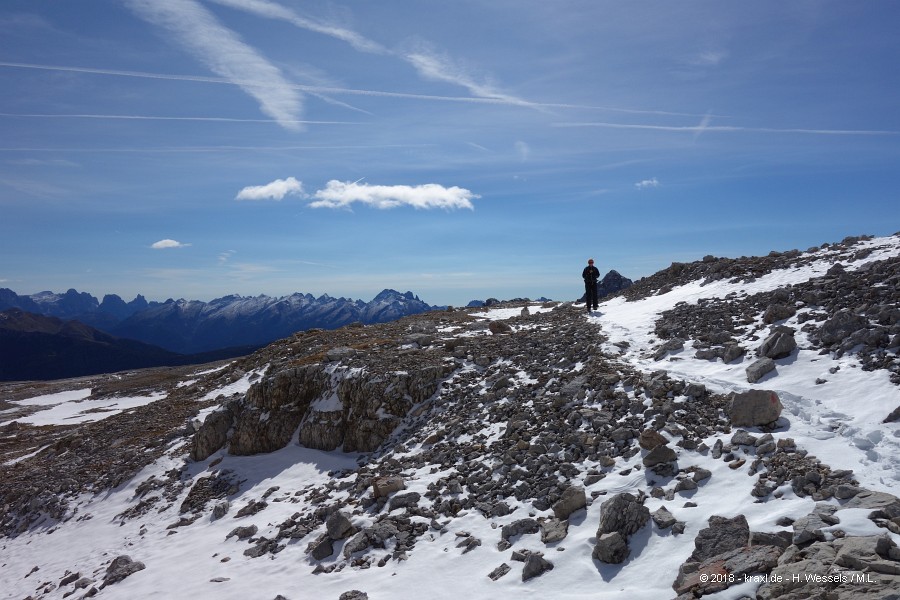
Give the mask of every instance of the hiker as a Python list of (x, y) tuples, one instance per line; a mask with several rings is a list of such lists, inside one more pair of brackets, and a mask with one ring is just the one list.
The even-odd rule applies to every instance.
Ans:
[(600, 275), (599, 271), (594, 265), (594, 258), (588, 259), (588, 266), (584, 269), (582, 274), (585, 284), (585, 295), (586, 309), (590, 314), (592, 306), (595, 311), (598, 307), (597, 285)]

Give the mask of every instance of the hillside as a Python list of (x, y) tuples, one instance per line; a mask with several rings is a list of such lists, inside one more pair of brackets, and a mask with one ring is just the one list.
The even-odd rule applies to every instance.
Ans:
[(0, 311), (0, 381), (45, 380), (68, 378), (133, 369), (203, 363), (215, 360), (248, 354), (256, 349), (250, 347), (230, 348), (198, 355), (185, 355), (167, 351), (161, 348), (133, 340), (115, 337), (76, 321), (67, 321), (26, 312), (16, 308)]
[(123, 598), (192, 597), (289, 599), (548, 598), (890, 598), (900, 587), (900, 325), (900, 235), (887, 238), (854, 238), (808, 250), (674, 265), (602, 303), (594, 314), (572, 303), (513, 303), (485, 308), (434, 311), (383, 324), (299, 333), (239, 360), (213, 367), (125, 374), (35, 387), (3, 386), (0, 416), (1, 594), (6, 598)]

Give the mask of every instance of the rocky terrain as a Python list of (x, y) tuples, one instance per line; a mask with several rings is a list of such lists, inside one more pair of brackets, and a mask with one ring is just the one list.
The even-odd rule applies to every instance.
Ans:
[[(893, 598), (900, 587), (900, 455), (898, 353), (900, 342), (900, 236), (879, 239), (855, 238), (811, 250), (674, 265), (605, 301), (594, 318), (574, 303), (505, 303), (485, 308), (434, 311), (383, 324), (301, 332), (239, 360), (205, 368), (139, 372), (53, 384), (16, 384), (0, 388), (0, 507), (0, 587), (5, 598), (211, 596), (230, 598), (324, 598), (519, 597), (533, 592), (547, 597), (698, 598)], [(89, 422), (77, 403), (153, 393), (153, 401)], [(31, 424), (65, 390), (88, 390), (65, 414), (80, 423)], [(857, 402), (857, 416), (839, 412), (850, 401)]]

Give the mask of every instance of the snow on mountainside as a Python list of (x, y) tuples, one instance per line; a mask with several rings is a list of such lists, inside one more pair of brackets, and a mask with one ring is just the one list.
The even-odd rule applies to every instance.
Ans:
[[(0, 387), (0, 597), (300, 599), (541, 598), (890, 598), (900, 587), (900, 299), (900, 237), (853, 239), (804, 252), (679, 264), (639, 282), (586, 316), (583, 304), (534, 303), (426, 313), (383, 324), (299, 333), (240, 360), (212, 368), (126, 373), (119, 379), (92, 378), (35, 390), (24, 385)], [(385, 306), (415, 298), (385, 298)]]
[(128, 303), (114, 295), (106, 295), (100, 303), (93, 296), (70, 289), (64, 294), (43, 292), (29, 296), (20, 296), (7, 289), (0, 289), (0, 310), (14, 308), (54, 317), (77, 320), (116, 336), (136, 340), (182, 354), (191, 354), (226, 348), (263, 345), (288, 336), (297, 331), (312, 328), (334, 329), (358, 321), (365, 324), (378, 323), (441, 308), (429, 305), (410, 292), (402, 293), (389, 289), (384, 290), (368, 303), (341, 297), (337, 298), (325, 294), (317, 298), (309, 294), (297, 293), (282, 297), (230, 295), (207, 302), (180, 299), (149, 303), (140, 295)]
[(262, 344), (286, 337), (297, 331), (313, 328), (333, 329), (358, 321), (366, 324), (383, 322), (436, 309), (420, 300), (410, 292), (402, 294), (393, 290), (384, 290), (369, 303), (324, 295), (316, 298), (309, 294), (298, 294), (277, 298), (262, 295), (255, 297), (228, 296), (207, 302), (178, 300), (165, 303), (139, 312), (111, 329), (117, 335), (146, 341), (174, 351), (189, 353), (234, 346)]

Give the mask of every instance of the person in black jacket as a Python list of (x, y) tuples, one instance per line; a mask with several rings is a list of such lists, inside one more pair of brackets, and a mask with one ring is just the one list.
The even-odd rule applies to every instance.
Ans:
[(585, 293), (586, 309), (590, 314), (592, 306), (595, 311), (598, 307), (597, 285), (600, 275), (599, 271), (594, 265), (594, 258), (588, 259), (588, 266), (584, 268), (582, 275), (585, 283)]

